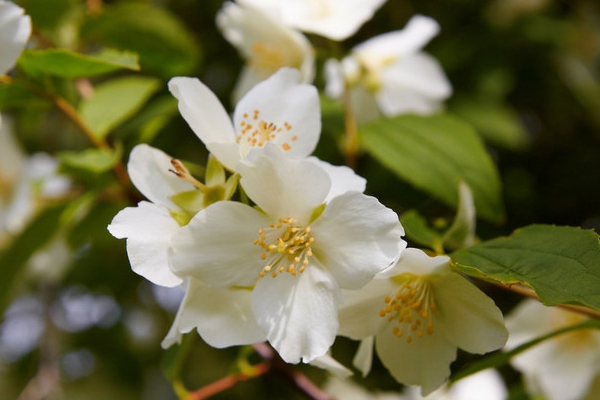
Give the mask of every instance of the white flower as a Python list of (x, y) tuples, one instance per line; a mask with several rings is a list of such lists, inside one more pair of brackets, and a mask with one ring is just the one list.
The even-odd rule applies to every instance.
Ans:
[(0, 0), (0, 77), (12, 68), (23, 50), (31, 34), (31, 21), (29, 16), (24, 14), (24, 10), (20, 7), (9, 1)]
[(300, 32), (288, 27), (266, 13), (253, 7), (241, 6), (227, 1), (217, 15), (216, 20), (218, 26), (227, 40), (238, 49), (240, 54), (247, 62), (243, 69), (233, 92), (233, 97), (235, 101), (239, 100), (251, 87), (270, 76), (282, 67), (290, 67), (300, 70), (300, 83), (311, 83), (315, 76), (314, 51), (308, 39)]
[(241, 4), (247, 4), (270, 12), (282, 20), (284, 24), (306, 32), (313, 33), (338, 41), (346, 39), (352, 35), (367, 21), (371, 19), (377, 9), (383, 4), (386, 0), (288, 0), (284, 1), (276, 0), (236, 0)]
[(393, 116), (405, 113), (429, 114), (438, 110), (442, 101), (451, 96), (452, 88), (439, 63), (432, 57), (420, 50), (439, 32), (439, 26), (436, 21), (428, 17), (417, 15), (412, 18), (404, 29), (383, 34), (370, 39), (354, 47), (351, 54), (340, 62), (328, 60), (325, 71), (327, 75), (328, 84), (326, 89), (329, 96), (336, 98), (341, 96), (344, 86), (350, 87), (354, 110), (362, 122), (373, 117), (361, 118), (360, 113), (365, 104), (375, 101), (382, 114), (386, 116)]
[(177, 77), (170, 80), (169, 87), (172, 94), (178, 99), (179, 109), (183, 117), (211, 153), (227, 168), (233, 171), (240, 160), (247, 156), (252, 149), (261, 147), (270, 142), (282, 148), (292, 158), (303, 158), (312, 153), (318, 141), (321, 127), (318, 92), (314, 86), (299, 83), (300, 74), (297, 70), (283, 68), (266, 80), (256, 85), (240, 100), (235, 109), (232, 121), (216, 96), (196, 78)]
[[(472, 353), (485, 353), (502, 347), (507, 340), (507, 332), (503, 324), (502, 314), (491, 299), (463, 277), (450, 269), (450, 258), (446, 256), (430, 257), (421, 250), (410, 248), (404, 251), (397, 266), (383, 273), (359, 291), (344, 291), (346, 303), (340, 310), (340, 334), (355, 339), (362, 339), (374, 336), (377, 354), (390, 373), (401, 383), (421, 386), (423, 394), (427, 395), (440, 386), (450, 374), (449, 364), (456, 358), (457, 347)], [(359, 350), (355, 363), (366, 373), (370, 367), (370, 354), (372, 347), (368, 339)]]
[[(588, 393), (594, 379), (600, 377), (600, 330), (584, 329), (566, 333), (544, 341), (512, 358), (510, 362), (515, 368), (523, 373), (527, 389), (532, 394), (543, 395), (549, 400), (577, 400), (585, 397), (598, 399), (598, 391), (594, 396)], [(548, 333), (583, 321), (587, 318), (580, 314), (557, 307), (548, 307), (532, 299), (526, 299), (507, 316), (506, 323), (510, 336), (506, 348), (510, 349)]]
[(158, 285), (172, 287), (182, 283), (182, 279), (174, 274), (169, 267), (168, 250), (170, 239), (180, 226), (170, 211), (179, 211), (179, 206), (173, 202), (172, 197), (176, 194), (196, 189), (192, 184), (178, 177), (171, 171), (173, 167), (171, 162), (172, 158), (160, 150), (141, 143), (132, 150), (128, 164), (128, 173), (133, 183), (140, 192), (151, 201), (142, 201), (135, 207), (128, 207), (120, 211), (113, 219), (107, 230), (117, 238), (127, 238), (127, 251), (131, 266), (133, 271)]
[(239, 166), (242, 187), (261, 210), (240, 203), (225, 201), (215, 203), (202, 210), (172, 238), (171, 263), (176, 273), (191, 276), (214, 286), (252, 288), (251, 305), (256, 321), (266, 334), (266, 338), (286, 362), (309, 362), (325, 354), (333, 342), (338, 328), (337, 309), (341, 299), (341, 288), (358, 289), (371, 280), (374, 275), (394, 263), (406, 243), (400, 238), (404, 233), (396, 214), (383, 206), (375, 199), (353, 191), (334, 197), (324, 205), (331, 187), (329, 175), (319, 166), (308, 160), (292, 160), (273, 144), (267, 144), (262, 150), (253, 152)]

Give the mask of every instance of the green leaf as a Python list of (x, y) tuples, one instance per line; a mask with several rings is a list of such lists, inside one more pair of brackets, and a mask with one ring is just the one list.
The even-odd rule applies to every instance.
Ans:
[(600, 329), (600, 321), (592, 319), (589, 319), (584, 322), (563, 328), (557, 330), (522, 344), (507, 352), (498, 352), (479, 360), (459, 371), (450, 378), (450, 382), (455, 382), (468, 376), (489, 368), (497, 367), (502, 365), (508, 363), (511, 358), (522, 352), (527, 350), (536, 345), (544, 341), (568, 332), (581, 329)]
[(517, 114), (513, 109), (506, 105), (501, 103), (465, 99), (454, 103), (452, 111), (466, 120), (481, 134), (484, 139), (492, 144), (511, 150), (519, 151), (528, 149), (531, 139), (519, 119)]
[(49, 6), (48, 0), (19, 0), (19, 5), (25, 9), (27, 14), (31, 16), (34, 26), (39, 29), (53, 29), (59, 26), (65, 15), (67, 15), (72, 8), (78, 4), (78, 0), (52, 0), (51, 6)]
[(461, 180), (468, 184), (473, 193), (477, 215), (485, 219), (495, 222), (503, 222), (504, 216), (498, 172), (481, 139), (469, 125), (458, 119), (449, 115), (418, 116), (414, 115), (404, 115), (390, 119), (381, 119), (359, 127), (359, 134), (365, 148), (377, 159), (399, 177), (451, 206), (456, 207), (458, 203), (458, 194), (456, 188)]
[(580, 305), (600, 310), (600, 243), (599, 238), (595, 231), (563, 226), (532, 225), (516, 230), (510, 237), (501, 237), (456, 251), (450, 256), (457, 264), (456, 269), (470, 276), (508, 285), (522, 284), (533, 289), (543, 303), (550, 306), (562, 304), (571, 304)]
[(16, 107), (31, 106), (32, 102), (37, 101), (45, 101), (40, 97), (38, 97), (33, 93), (24, 85), (17, 83), (12, 83), (8, 84), (0, 84), (0, 111), (12, 107)]
[(63, 48), (58, 49), (53, 49), (37, 50), (29, 49), (24, 51), (18, 61), (18, 66), (31, 76), (50, 75), (65, 78), (71, 78), (88, 77), (103, 74), (120, 69), (140, 70), (137, 61), (137, 57), (134, 53), (128, 52), (121, 52), (110, 49), (105, 49), (98, 53), (87, 55), (73, 52)]
[(400, 221), (405, 230), (406, 235), (409, 239), (417, 244), (436, 250), (441, 250), (442, 239), (438, 233), (428, 225), (427, 220), (415, 210), (410, 210), (400, 215)]
[(62, 164), (66, 167), (79, 170), (82, 170), (96, 174), (100, 174), (109, 170), (121, 159), (122, 151), (122, 147), (118, 147), (116, 150), (100, 149), (91, 148), (81, 151), (66, 151), (59, 154), (58, 157)]
[(159, 80), (153, 78), (141, 77), (123, 77), (108, 81), (96, 87), (93, 96), (86, 99), (81, 102), (79, 109), (82, 118), (92, 131), (98, 137), (103, 138), (113, 129), (135, 114), (159, 88), (161, 84)]
[(84, 40), (96, 41), (108, 46), (136, 52), (140, 57), (140, 62), (144, 70), (148, 70), (166, 77), (191, 74), (197, 66), (199, 59), (199, 48), (194, 39), (194, 35), (186, 28), (182, 22), (164, 8), (153, 5), (148, 2), (121, 2), (111, 7), (107, 5), (104, 12), (97, 18), (90, 18), (82, 28), (81, 35)]
[(0, 253), (0, 268), (2, 272), (2, 279), (0, 279), (0, 314), (2, 316), (12, 294), (12, 289), (16, 284), (16, 280), (29, 258), (39, 249), (49, 242), (58, 230), (60, 226), (60, 220), (64, 207), (60, 206), (46, 209), (42, 212), (34, 219), (28, 225), (12, 242), (10, 246), (4, 252)]

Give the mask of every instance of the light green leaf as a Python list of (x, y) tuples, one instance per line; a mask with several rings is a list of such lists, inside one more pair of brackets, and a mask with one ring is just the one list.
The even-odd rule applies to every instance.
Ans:
[(107, 73), (123, 68), (133, 70), (139, 70), (139, 66), (137, 62), (137, 55), (130, 52), (121, 52), (110, 49), (105, 49), (98, 53), (87, 55), (76, 53), (61, 47), (60, 49), (53, 49), (37, 50), (29, 49), (24, 51), (18, 61), (18, 66), (30, 75), (34, 76), (47, 75), (51, 75), (66, 78), (71, 78), (88, 77)]
[(502, 222), (504, 216), (498, 172), (481, 139), (469, 125), (450, 115), (419, 116), (415, 115), (406, 115), (394, 118), (378, 120), (359, 127), (359, 134), (365, 148), (377, 159), (399, 177), (451, 206), (456, 207), (458, 203), (458, 194), (456, 188), (462, 179), (472, 190), (478, 215), (482, 218), (495, 222)]
[(512, 108), (504, 104), (495, 102), (489, 102), (465, 99), (454, 103), (451, 110), (466, 120), (481, 134), (484, 139), (494, 145), (517, 151), (526, 149), (530, 146), (531, 138), (520, 121), (517, 114)]
[(400, 221), (405, 230), (407, 238), (419, 245), (424, 246), (437, 251), (441, 249), (442, 240), (440, 235), (428, 225), (427, 220), (415, 210), (410, 210), (400, 215)]
[(125, 121), (138, 111), (144, 104), (159, 88), (161, 83), (156, 79), (145, 77), (124, 77), (111, 80), (96, 87), (93, 96), (86, 99), (81, 102), (79, 109), (82, 118), (96, 136), (103, 138), (113, 129)]
[(82, 170), (96, 174), (100, 174), (109, 170), (120, 160), (122, 153), (122, 147), (120, 147), (116, 150), (98, 149), (92, 148), (81, 151), (75, 151), (63, 152), (57, 155), (63, 166), (74, 169)]
[(140, 57), (140, 62), (144, 70), (148, 70), (166, 77), (191, 74), (199, 61), (200, 54), (198, 45), (194, 39), (194, 35), (187, 29), (183, 23), (166, 9), (154, 5), (149, 2), (121, 2), (112, 6), (107, 5), (103, 14), (96, 18), (88, 19), (82, 29), (81, 34), (83, 39), (98, 42), (108, 46), (135, 51)]
[(583, 305), (600, 311), (600, 244), (598, 235), (593, 231), (573, 227), (542, 225), (532, 225), (516, 230), (511, 236), (496, 238), (455, 252), (450, 256), (457, 264), (456, 269), (470, 276), (508, 285), (522, 284), (533, 289), (544, 304), (551, 306), (561, 304)]

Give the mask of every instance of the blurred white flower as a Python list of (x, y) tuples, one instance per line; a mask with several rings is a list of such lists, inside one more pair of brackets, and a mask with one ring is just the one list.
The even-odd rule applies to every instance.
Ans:
[(177, 77), (170, 80), (169, 89), (178, 100), (180, 113), (210, 152), (229, 170), (234, 171), (239, 161), (247, 156), (253, 149), (262, 147), (267, 143), (273, 143), (282, 149), (292, 158), (304, 158), (311, 154), (319, 139), (321, 127), (320, 108), (318, 93), (314, 86), (300, 83), (300, 74), (296, 69), (282, 68), (266, 80), (253, 87), (240, 101), (235, 108), (233, 122), (213, 92), (196, 78)]
[(341, 299), (340, 288), (357, 289), (369, 282), (374, 275), (395, 263), (406, 243), (400, 238), (404, 233), (396, 214), (371, 197), (352, 191), (334, 197), (325, 204), (331, 187), (331, 180), (325, 170), (309, 160), (293, 160), (286, 156), (280, 147), (268, 143), (264, 148), (251, 153), (238, 167), (242, 185), (248, 196), (260, 209), (232, 201), (217, 202), (202, 210), (172, 237), (171, 262), (176, 273), (191, 276), (216, 287), (235, 287), (251, 289), (251, 307), (257, 323), (266, 334), (266, 338), (286, 362), (309, 362), (325, 354), (333, 343), (338, 329), (337, 309)]
[[(600, 331), (596, 329), (582, 329), (562, 334), (542, 342), (511, 359), (511, 365), (523, 373), (527, 390), (532, 394), (545, 396), (549, 400), (576, 400), (586, 398), (600, 398), (600, 392), (589, 393), (591, 384), (600, 374)], [(510, 349), (543, 335), (568, 326), (582, 322), (587, 318), (579, 313), (556, 307), (548, 307), (533, 299), (526, 299), (506, 317), (506, 325), (510, 333), (506, 348)]]
[[(361, 123), (377, 117), (376, 110), (389, 117), (405, 113), (431, 114), (439, 110), (442, 102), (452, 94), (452, 88), (439, 63), (432, 57), (420, 50), (439, 32), (439, 24), (430, 17), (417, 15), (410, 20), (404, 29), (383, 34), (372, 38), (353, 48), (351, 54), (341, 61), (331, 59), (326, 62), (325, 69), (327, 81), (326, 93), (335, 99), (341, 97), (345, 90), (349, 90), (354, 112)], [(362, 111), (366, 107), (368, 112)]]
[(276, 0), (237, 0), (238, 3), (249, 5), (262, 9), (271, 13), (285, 24), (291, 27), (307, 32), (319, 35), (338, 41), (344, 40), (352, 35), (367, 21), (372, 18), (377, 9), (383, 4), (386, 0), (288, 0), (284, 1)]
[(305, 36), (298, 31), (288, 27), (278, 20), (257, 8), (226, 2), (217, 15), (216, 20), (218, 26), (226, 39), (235, 46), (240, 54), (246, 61), (233, 92), (233, 98), (236, 103), (251, 87), (264, 80), (284, 66), (300, 70), (299, 83), (311, 83), (315, 75), (314, 56), (314, 51), (311, 44)]
[[(419, 249), (409, 248), (404, 251), (397, 265), (388, 271), (381, 273), (370, 283), (357, 291), (344, 291), (345, 304), (340, 309), (340, 334), (355, 339), (375, 338), (376, 351), (383, 364), (398, 381), (405, 384), (421, 386), (423, 395), (427, 395), (442, 385), (450, 374), (450, 363), (455, 360), (457, 348), (480, 354), (501, 348), (507, 340), (507, 332), (504, 326), (502, 314), (493, 301), (461, 275), (451, 270), (449, 256), (430, 257)], [(366, 339), (359, 349), (355, 363), (365, 374), (369, 371), (373, 339)]]
[(0, 76), (6, 74), (15, 64), (24, 48), (31, 34), (31, 21), (29, 16), (24, 14), (24, 10), (12, 2), (0, 0)]
[(39, 210), (44, 202), (49, 198), (58, 197), (66, 193), (70, 187), (70, 180), (63, 176), (57, 174), (58, 161), (46, 153), (37, 153), (27, 157), (13, 136), (11, 121), (0, 116), (0, 246), (9, 236), (18, 234)]

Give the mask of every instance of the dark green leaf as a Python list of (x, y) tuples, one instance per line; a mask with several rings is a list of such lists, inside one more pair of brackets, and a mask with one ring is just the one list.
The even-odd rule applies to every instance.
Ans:
[(500, 103), (495, 103), (472, 100), (463, 100), (459, 102), (456, 102), (452, 108), (453, 112), (460, 116), (473, 125), (476, 130), (482, 135), (484, 139), (492, 144), (512, 150), (526, 150), (532, 140), (520, 121), (515, 111), (508, 106)]
[(87, 55), (76, 53), (66, 49), (59, 49), (34, 50), (32, 49), (24, 51), (18, 61), (18, 66), (32, 76), (49, 75), (67, 78), (71, 78), (88, 77), (103, 74), (123, 68), (133, 70), (139, 70), (139, 66), (137, 63), (137, 56), (129, 52), (119, 52), (115, 50), (106, 49), (98, 53)]
[(90, 19), (82, 29), (82, 35), (84, 39), (97, 41), (108, 46), (136, 52), (140, 57), (140, 62), (144, 70), (148, 69), (165, 77), (191, 74), (199, 61), (199, 47), (193, 38), (193, 34), (173, 15), (165, 9), (155, 6), (150, 3), (132, 2), (122, 2), (112, 7), (107, 6), (105, 12), (95, 19)]
[(0, 84), (0, 110), (6, 109), (12, 107), (16, 107), (31, 106), (32, 102), (39, 101), (43, 101), (40, 97), (36, 97), (26, 86), (18, 83), (13, 83), (9, 84)]
[(449, 115), (419, 116), (415, 115), (405, 115), (395, 118), (378, 120), (359, 127), (359, 133), (365, 148), (377, 159), (398, 176), (453, 207), (457, 206), (458, 200), (457, 186), (461, 180), (468, 184), (473, 193), (477, 215), (492, 222), (502, 222), (504, 215), (498, 173), (480, 138), (469, 125), (456, 118)]
[(544, 304), (551, 306), (561, 304), (571, 304), (580, 305), (600, 310), (600, 244), (598, 236), (594, 231), (564, 226), (532, 225), (515, 231), (511, 236), (498, 238), (456, 251), (451, 255), (458, 270), (468, 275), (507, 285), (522, 284), (532, 288)]

